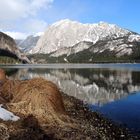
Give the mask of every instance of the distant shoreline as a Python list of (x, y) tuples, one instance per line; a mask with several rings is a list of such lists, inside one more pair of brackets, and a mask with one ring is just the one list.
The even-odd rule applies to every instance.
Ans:
[[(46, 64), (0, 64), (0, 68), (9, 68), (14, 69), (14, 68), (18, 69), (23, 68), (41, 68), (56, 69), (65, 69), (63, 68), (72, 69), (79, 69), (83, 68), (81, 69), (96, 68), (111, 68), (115, 67), (116, 68), (120, 68), (120, 66), (125, 69), (128, 68), (126, 69), (130, 68), (132, 69), (131, 65), (132, 66), (133, 64), (134, 68), (136, 68), (140, 69), (140, 63), (93, 63), (95, 64), (91, 63), (93, 64), (89, 63), (48, 63)], [(124, 65), (128, 67), (126, 67), (122, 66)]]

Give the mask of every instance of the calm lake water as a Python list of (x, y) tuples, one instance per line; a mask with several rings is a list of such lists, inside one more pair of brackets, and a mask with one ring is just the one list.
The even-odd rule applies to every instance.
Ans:
[(9, 65), (7, 66), (1, 65), (0, 68), (4, 68), (7, 72), (9, 78), (14, 79), (22, 79), (20, 80), (30, 79), (36, 77), (42, 77), (50, 80), (57, 84), (62, 91), (68, 95), (73, 96), (87, 103), (90, 109), (101, 113), (108, 118), (131, 129), (132, 129), (136, 132), (140, 132), (140, 64), (69, 64), (48, 64), (46, 65)]

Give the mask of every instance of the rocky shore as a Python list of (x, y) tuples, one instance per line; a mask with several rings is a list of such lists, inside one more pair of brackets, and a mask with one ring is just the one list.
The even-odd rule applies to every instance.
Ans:
[(66, 94), (62, 94), (65, 107), (67, 114), (70, 118), (70, 119), (65, 121), (67, 122), (65, 123), (58, 124), (57, 122), (51, 124), (39, 123), (38, 118), (37, 120), (35, 116), (31, 115), (26, 116), (22, 116), (20, 120), (16, 122), (8, 121), (0, 121), (0, 137), (5, 136), (4, 140), (6, 140), (6, 136), (9, 140), (63, 140), (68, 140), (66, 139), (73, 140), (136, 140), (140, 139), (140, 137), (132, 134), (126, 129), (121, 127), (114, 124), (110, 121), (106, 119), (99, 114), (95, 112), (91, 112), (82, 102), (82, 101), (78, 100), (73, 97), (67, 96)]
[[(135, 140), (140, 139), (140, 137), (133, 134), (125, 128), (124, 128), (113, 123), (109, 120), (105, 118), (101, 115), (95, 112), (91, 112), (88, 108), (86, 104), (79, 100), (73, 97), (67, 95), (61, 92), (56, 86), (56, 85), (51, 82), (41, 78), (34, 79), (22, 81), (17, 81), (6, 79), (2, 70), (3, 76), (2, 74), (0, 78), (1, 82), (0, 89), (1, 87), (0, 94), (0, 104), (3, 104), (3, 108), (11, 112), (15, 115), (19, 117), (19, 119), (12, 119), (8, 121), (6, 120), (0, 119), (0, 140)], [(10, 117), (13, 118), (13, 116)]]

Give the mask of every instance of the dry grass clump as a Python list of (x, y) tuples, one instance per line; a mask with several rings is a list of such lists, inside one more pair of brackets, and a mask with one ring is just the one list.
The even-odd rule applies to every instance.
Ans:
[(39, 121), (44, 122), (57, 122), (62, 123), (64, 118), (65, 120), (67, 115), (66, 115), (64, 106), (61, 94), (59, 90), (55, 84), (42, 78), (36, 78), (30, 80), (22, 81), (6, 80), (2, 87), (2, 96), (7, 102), (8, 103), (7, 106), (9, 110), (15, 113), (26, 115), (30, 115), (31, 114), (35, 116)]
[(6, 79), (2, 84), (0, 90), (0, 97), (4, 99), (5, 101), (5, 103), (10, 103), (10, 102), (13, 98), (13, 94), (15, 93), (17, 89), (20, 84), (20, 81), (15, 80), (14, 82), (14, 80), (10, 80)]
[(8, 129), (6, 125), (2, 123), (0, 123), (0, 140), (8, 140), (9, 138)]
[(1, 82), (5, 80), (6, 78), (5, 71), (2, 69), (0, 69), (0, 80)]
[(2, 69), (0, 69), (0, 104), (7, 102), (6, 101), (1, 95), (2, 93), (2, 86), (6, 79), (5, 71)]

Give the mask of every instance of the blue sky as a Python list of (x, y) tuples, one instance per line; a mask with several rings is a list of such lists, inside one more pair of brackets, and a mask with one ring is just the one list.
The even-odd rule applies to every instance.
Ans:
[(0, 30), (5, 32), (9, 34), (15, 38), (23, 38), (26, 36), (30, 34), (35, 34), (39, 33), (43, 31), (47, 28), (47, 26), (59, 20), (67, 18), (68, 19), (75, 20), (84, 23), (96, 23), (100, 21), (104, 21), (110, 23), (116, 24), (124, 28), (126, 28), (136, 32), (140, 33), (140, 0), (0, 0)]

